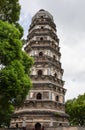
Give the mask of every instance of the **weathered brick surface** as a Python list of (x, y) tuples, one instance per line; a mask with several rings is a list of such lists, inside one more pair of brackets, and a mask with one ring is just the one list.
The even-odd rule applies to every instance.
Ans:
[(85, 127), (58, 127), (56, 128), (47, 128), (44, 130), (85, 130)]
[[(85, 127), (58, 127), (56, 128), (45, 128), (45, 130), (85, 130)], [(0, 130), (23, 130), (21, 129), (11, 129), (13, 128), (9, 129), (0, 128)], [(30, 130), (32, 129), (28, 129), (26, 130)]]

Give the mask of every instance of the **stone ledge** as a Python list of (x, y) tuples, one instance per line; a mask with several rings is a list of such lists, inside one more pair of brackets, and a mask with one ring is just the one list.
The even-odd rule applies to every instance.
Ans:
[[(85, 130), (85, 126), (83, 127), (63, 127), (51, 128), (46, 128), (43, 130)], [(17, 128), (19, 129), (13, 128), (0, 128), (0, 130), (22, 130), (22, 128)], [(33, 130), (31, 129), (29, 129), (29, 130)], [(27, 129), (27, 130), (28, 130), (28, 129)]]

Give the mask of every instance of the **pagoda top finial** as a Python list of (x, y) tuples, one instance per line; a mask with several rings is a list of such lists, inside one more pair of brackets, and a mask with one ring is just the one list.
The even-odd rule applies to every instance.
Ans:
[(44, 9), (40, 9), (39, 11), (46, 11)]
[(50, 18), (53, 22), (53, 16), (47, 11), (43, 9), (41, 9), (33, 16), (32, 21), (36, 18), (44, 17), (45, 18)]

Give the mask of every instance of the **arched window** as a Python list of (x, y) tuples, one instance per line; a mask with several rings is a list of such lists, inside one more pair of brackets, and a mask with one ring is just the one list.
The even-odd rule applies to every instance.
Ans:
[(40, 40), (43, 40), (43, 37), (40, 37)]
[(59, 101), (59, 96), (57, 94), (56, 99), (56, 101)]
[(59, 123), (59, 126), (62, 126), (62, 123)]
[(39, 52), (39, 56), (43, 56), (43, 52)]
[(41, 125), (38, 121), (35, 125), (35, 129), (36, 130), (36, 129), (39, 130), (41, 129)]
[(57, 59), (56, 58), (54, 54), (53, 56), (53, 60)]
[(57, 76), (56, 72), (54, 75), (55, 79)]
[(41, 26), (41, 30), (42, 29), (45, 27)]
[(43, 16), (40, 17), (43, 18)]
[(38, 99), (42, 99), (42, 94), (40, 93), (38, 93), (36, 98)]
[(42, 76), (42, 70), (38, 70), (38, 76)]

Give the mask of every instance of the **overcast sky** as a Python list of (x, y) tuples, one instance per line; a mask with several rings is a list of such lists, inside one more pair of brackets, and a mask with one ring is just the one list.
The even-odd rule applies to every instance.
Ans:
[(85, 0), (20, 0), (21, 8), (22, 9), (21, 12), (20, 22), (22, 26), (23, 26), (25, 31), (24, 36), (26, 38), (28, 31), (29, 26), (31, 22), (31, 19), (35, 13), (41, 9), (44, 9), (51, 13), (53, 15), (55, 24), (56, 24), (57, 29), (57, 33), (60, 40), (60, 47), (61, 47), (60, 51), (62, 55), (61, 59), (62, 65), (62, 67), (64, 70), (63, 80), (65, 81), (65, 86), (63, 86), (67, 89), (66, 96), (66, 100), (68, 99), (72, 99), (80, 94), (84, 94), (85, 92)]

